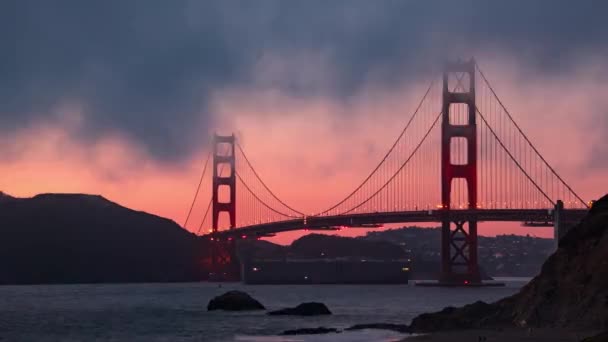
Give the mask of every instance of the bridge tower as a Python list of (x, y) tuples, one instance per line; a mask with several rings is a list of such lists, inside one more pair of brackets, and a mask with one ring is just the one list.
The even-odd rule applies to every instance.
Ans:
[[(218, 231), (219, 223), (219, 216), (221, 212), (227, 212), (229, 215), (230, 225), (230, 229), (234, 229), (236, 225), (236, 187), (235, 164), (235, 139), (234, 135), (226, 136), (222, 136), (215, 134), (213, 141), (213, 163), (212, 206), (212, 229), (214, 234)], [(219, 193), (221, 185), (229, 188), (229, 200), (225, 202), (220, 202)]]
[[(228, 213), (229, 221), (229, 229), (234, 229), (236, 226), (236, 201), (235, 146), (235, 135), (223, 136), (215, 134), (213, 141), (213, 167), (212, 190), (212, 235), (218, 232), (220, 216), (220, 213), (224, 212)], [(240, 276), (238, 260), (236, 254), (236, 241), (229, 239), (222, 242), (218, 239), (214, 239), (211, 249), (211, 262), (212, 272), (216, 280), (239, 280)], [(228, 199), (220, 200), (220, 188), (227, 187)]]
[[(458, 179), (462, 179), (466, 182), (468, 209), (476, 209), (477, 203), (477, 135), (475, 93), (475, 61), (472, 59), (465, 62), (460, 61), (447, 64), (443, 74), (442, 127), (441, 157), (442, 175), (441, 187), (442, 191), (442, 203), (444, 214), (442, 221), (441, 246), (441, 269), (440, 282), (448, 284), (452, 283), (459, 284), (480, 283), (481, 279), (478, 266), (477, 247), (477, 221), (473, 216), (467, 220), (454, 220), (450, 214), (451, 208), (452, 181)], [(456, 138), (466, 144), (466, 157), (454, 162), (452, 144), (456, 144)], [(466, 120), (455, 120), (455, 105), (466, 105)], [(450, 80), (456, 80), (460, 85), (459, 89), (450, 89)], [(460, 83), (465, 77), (468, 82)]]

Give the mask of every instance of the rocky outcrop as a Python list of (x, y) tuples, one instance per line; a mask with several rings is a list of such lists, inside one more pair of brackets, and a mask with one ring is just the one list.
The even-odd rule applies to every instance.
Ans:
[(338, 333), (342, 332), (335, 328), (317, 327), (319, 328), (304, 328), (284, 331), (281, 335), (307, 335), (320, 334), (334, 333)]
[(343, 330), (348, 331), (352, 331), (370, 329), (383, 330), (387, 330), (394, 331), (402, 333), (409, 333), (409, 326), (401, 324), (381, 323), (372, 323), (368, 324), (356, 324)]
[(582, 342), (607, 342), (608, 340), (608, 331), (605, 331), (605, 332), (595, 335), (596, 336), (586, 338), (581, 341)]
[(542, 327), (572, 327), (580, 329), (605, 329), (608, 325), (608, 195), (595, 202), (588, 215), (576, 226), (571, 229), (559, 242), (559, 249), (544, 262), (541, 273), (516, 294), (492, 304), (479, 302), (460, 308), (447, 308), (437, 313), (420, 315), (411, 322), (412, 332), (421, 332), (494, 326), (499, 325)]
[(500, 317), (500, 313), (499, 307), (495, 304), (489, 304), (479, 301), (472, 304), (466, 305), (461, 308), (447, 307), (438, 312), (419, 315), (412, 322), (409, 331), (414, 332), (427, 332), (464, 329), (479, 328), (483, 326), (488, 326), (499, 325), (506, 321)]
[(316, 302), (307, 302), (299, 305), (294, 308), (285, 308), (280, 310), (269, 312), (268, 315), (293, 315), (304, 316), (327, 315), (331, 315), (331, 311), (327, 307), (325, 304)]
[(256, 300), (246, 293), (239, 291), (230, 291), (222, 295), (214, 298), (208, 303), (207, 309), (208, 311), (219, 310), (234, 311), (257, 310), (265, 310), (265, 308), (260, 302)]

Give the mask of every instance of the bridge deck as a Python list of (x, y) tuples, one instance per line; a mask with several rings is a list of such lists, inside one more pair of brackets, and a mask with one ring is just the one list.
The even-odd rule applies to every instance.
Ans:
[[(355, 226), (379, 224), (400, 223), (440, 222), (445, 218), (455, 221), (475, 219), (479, 222), (489, 221), (496, 222), (540, 222), (553, 223), (553, 209), (472, 209), (470, 210), (433, 210), (390, 212), (380, 212), (331, 216), (311, 217), (267, 223), (235, 228), (235, 229), (220, 231), (213, 236), (220, 238), (240, 237), (244, 235), (249, 237), (266, 236), (282, 232), (309, 229), (323, 229), (340, 226)], [(577, 222), (587, 213), (587, 209), (564, 209), (562, 215), (564, 221)]]

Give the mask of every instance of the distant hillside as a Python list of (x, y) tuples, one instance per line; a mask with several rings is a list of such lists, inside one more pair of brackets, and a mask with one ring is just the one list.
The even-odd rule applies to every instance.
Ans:
[[(554, 240), (528, 236), (508, 235), (500, 235), (495, 237), (478, 236), (479, 264), (490, 276), (518, 276), (531, 277), (538, 273), (543, 263), (555, 248)], [(414, 269), (421, 265), (426, 269), (438, 269), (440, 258), (440, 228), (405, 227), (401, 228), (369, 233), (361, 239), (376, 241), (387, 241), (400, 246), (412, 255)]]
[(196, 236), (184, 230), (173, 221), (143, 212), (139, 212), (123, 207), (100, 196), (77, 194), (44, 194), (29, 198), (15, 198), (0, 192), (0, 284), (30, 283), (135, 282), (179, 281), (199, 280), (204, 273), (197, 264), (199, 250)]
[(263, 241), (240, 242), (239, 249), (242, 256), (259, 259), (302, 258), (345, 258), (352, 257), (388, 260), (407, 258), (407, 253), (400, 247), (392, 243), (385, 241), (369, 241), (332, 235), (310, 234), (297, 239), (289, 246), (282, 246)]

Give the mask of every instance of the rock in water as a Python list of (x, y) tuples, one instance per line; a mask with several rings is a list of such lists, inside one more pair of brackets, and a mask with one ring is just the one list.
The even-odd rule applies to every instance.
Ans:
[(269, 312), (268, 315), (297, 315), (304, 316), (327, 315), (331, 315), (331, 311), (323, 303), (311, 302), (303, 303), (294, 308), (285, 308), (280, 310)]
[(383, 323), (371, 323), (369, 324), (357, 324), (343, 330), (352, 331), (368, 329), (384, 330), (388, 330), (403, 333), (409, 333), (409, 326), (401, 324)]
[(335, 333), (339, 333), (340, 331), (335, 328), (331, 328), (320, 327), (316, 328), (306, 328), (290, 330), (285, 331), (280, 335), (307, 335), (318, 334)]
[(214, 298), (208, 303), (207, 311), (218, 310), (236, 311), (253, 310), (265, 310), (265, 307), (259, 302), (246, 293), (239, 291), (230, 291), (222, 295)]
[(514, 295), (492, 304), (479, 302), (460, 308), (447, 308), (437, 313), (420, 315), (413, 320), (410, 327), (413, 332), (425, 332), (441, 330), (486, 327), (499, 325), (510, 326), (553, 327), (555, 326), (594, 330), (605, 329), (608, 325), (608, 194), (594, 203), (593, 207), (582, 221), (568, 232), (559, 242), (559, 249), (548, 258), (543, 265), (541, 273)]

